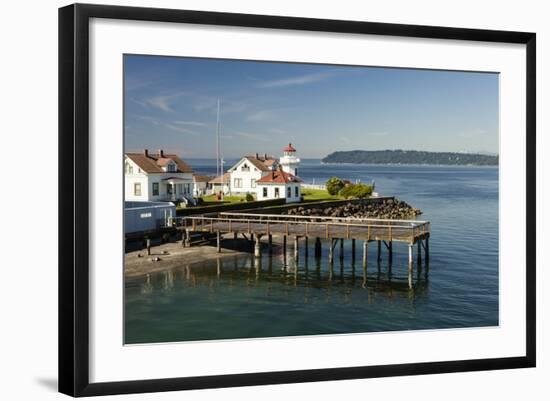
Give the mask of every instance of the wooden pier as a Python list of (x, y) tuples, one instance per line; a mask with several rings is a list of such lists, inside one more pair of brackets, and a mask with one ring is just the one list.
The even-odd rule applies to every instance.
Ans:
[(334, 248), (340, 242), (340, 257), (343, 258), (343, 248), (344, 240), (351, 240), (352, 257), (355, 258), (356, 240), (362, 241), (363, 264), (365, 268), (367, 263), (368, 246), (370, 242), (377, 242), (378, 260), (380, 260), (381, 247), (383, 243), (388, 251), (390, 265), (393, 253), (393, 242), (407, 243), (409, 254), (409, 271), (412, 270), (413, 254), (414, 245), (417, 244), (417, 259), (421, 261), (423, 248), (426, 262), (429, 258), (429, 248), (430, 226), (429, 221), (361, 218), (348, 218), (317, 216), (303, 216), (225, 212), (225, 213), (184, 217), (180, 228), (184, 230), (183, 245), (192, 233), (216, 233), (218, 251), (221, 251), (221, 235), (227, 233), (233, 233), (235, 239), (239, 233), (255, 240), (255, 253), (256, 257), (261, 257), (261, 237), (267, 237), (270, 250), (273, 235), (283, 236), (283, 247), (286, 251), (287, 237), (293, 237), (295, 255), (297, 256), (301, 237), (305, 239), (305, 248), (307, 253), (309, 237), (314, 238), (315, 254), (318, 258), (321, 254), (321, 239), (329, 240), (328, 255), (331, 264), (334, 258)]

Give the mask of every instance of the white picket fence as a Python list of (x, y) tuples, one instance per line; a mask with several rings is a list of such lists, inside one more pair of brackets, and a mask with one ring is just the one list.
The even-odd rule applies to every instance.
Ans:
[(302, 183), (301, 186), (302, 189), (312, 189), (325, 190), (326, 188), (327, 187), (323, 184), (310, 184)]

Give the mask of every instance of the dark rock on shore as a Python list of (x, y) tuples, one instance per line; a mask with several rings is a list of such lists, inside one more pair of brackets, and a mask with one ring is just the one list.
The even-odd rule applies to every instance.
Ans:
[(333, 206), (324, 208), (316, 207), (312, 208), (298, 207), (289, 209), (283, 212), (282, 215), (315, 216), (340, 217), (344, 218), (349, 217), (369, 218), (392, 219), (411, 219), (423, 213), (420, 210), (411, 206), (405, 202), (395, 199), (389, 199), (378, 202), (355, 203), (351, 202), (338, 206)]

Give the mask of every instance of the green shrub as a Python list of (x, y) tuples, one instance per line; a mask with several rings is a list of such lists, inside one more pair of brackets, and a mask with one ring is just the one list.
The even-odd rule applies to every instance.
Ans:
[(248, 193), (247, 193), (245, 198), (247, 202), (255, 201), (254, 200), (254, 196), (252, 194)]
[(361, 183), (357, 184), (350, 184), (345, 186), (340, 190), (339, 195), (345, 198), (363, 198), (367, 197), (371, 195), (373, 191), (372, 185), (367, 185)]
[(345, 185), (342, 179), (341, 179), (337, 177), (332, 177), (325, 183), (327, 191), (330, 195), (335, 195), (339, 193), (344, 187)]

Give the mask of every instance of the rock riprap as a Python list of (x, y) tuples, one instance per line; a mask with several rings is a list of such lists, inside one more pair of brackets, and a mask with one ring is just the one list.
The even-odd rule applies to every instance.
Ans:
[(288, 209), (281, 214), (285, 215), (310, 216), (345, 217), (373, 218), (388, 219), (412, 219), (421, 214), (421, 210), (413, 207), (403, 201), (395, 199), (381, 200), (383, 201), (373, 202), (356, 203), (350, 202), (336, 206), (307, 208), (302, 206)]

